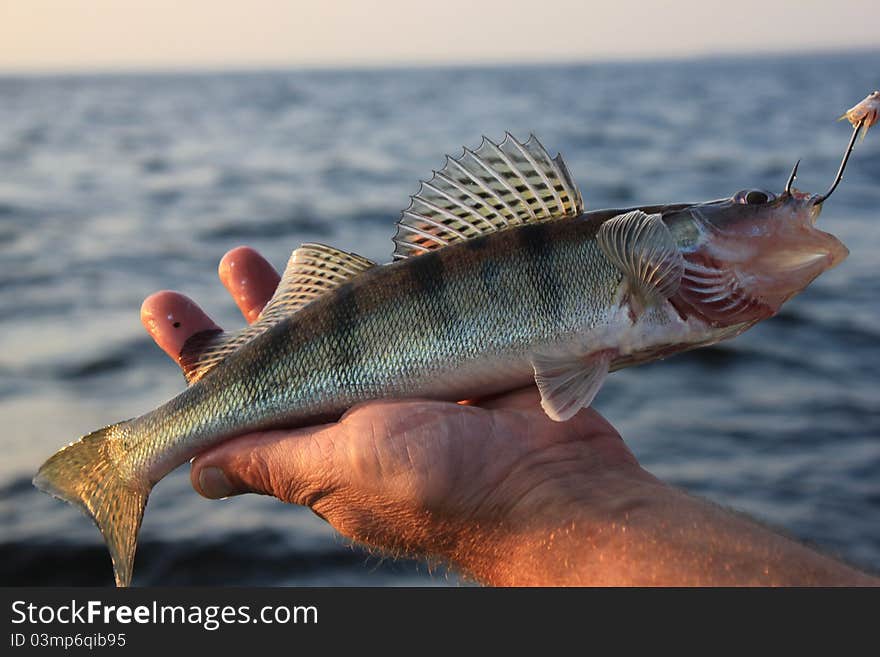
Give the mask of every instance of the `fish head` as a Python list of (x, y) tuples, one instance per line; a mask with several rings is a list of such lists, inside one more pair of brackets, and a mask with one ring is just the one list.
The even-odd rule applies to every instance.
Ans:
[(789, 186), (779, 195), (760, 189), (743, 190), (726, 199), (691, 205), (664, 217), (684, 256), (685, 267), (680, 289), (674, 301), (686, 315), (693, 312), (716, 327), (763, 320), (777, 313), (784, 302), (803, 290), (822, 273), (843, 261), (849, 250), (834, 236), (817, 228), (816, 223), (822, 208), (822, 197), (797, 191)]

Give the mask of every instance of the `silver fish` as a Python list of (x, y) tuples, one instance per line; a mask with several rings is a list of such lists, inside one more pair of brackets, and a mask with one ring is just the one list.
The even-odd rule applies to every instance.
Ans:
[(43, 464), (33, 481), (41, 489), (82, 508), (98, 525), (110, 550), (117, 586), (130, 584), (138, 532), (149, 492), (170, 471), (212, 445), (251, 431), (306, 425), (336, 418), (358, 401), (415, 396), (451, 400), (478, 397), (537, 383), (547, 415), (562, 422), (590, 404), (608, 372), (733, 337), (777, 312), (782, 304), (848, 255), (844, 244), (813, 226), (821, 208), (818, 197), (791, 189), (792, 176), (781, 195), (753, 188), (722, 200), (584, 212), (582, 198), (560, 156), (552, 158), (534, 136), (523, 144), (508, 134), (500, 144), (486, 140), (475, 150), (466, 150), (420, 187), (398, 222), (393, 263), (382, 265), (329, 246), (309, 243), (294, 251), (276, 293), (254, 325), (234, 333), (207, 332), (190, 338), (180, 357), (190, 386), (165, 404), (141, 416), (100, 429), (63, 448)]

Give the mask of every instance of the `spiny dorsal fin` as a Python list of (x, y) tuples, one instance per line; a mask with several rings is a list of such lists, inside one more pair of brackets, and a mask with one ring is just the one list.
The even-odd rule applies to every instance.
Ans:
[(308, 243), (293, 251), (277, 289), (254, 323), (243, 329), (233, 332), (207, 331), (194, 335), (185, 344), (178, 359), (188, 383), (193, 383), (201, 378), (230, 354), (275, 324), (288, 317), (324, 294), (375, 266), (373, 262), (360, 256), (317, 243)]
[(662, 220), (662, 214), (648, 215), (639, 209), (614, 217), (604, 222), (597, 233), (597, 242), (606, 256), (624, 275), (629, 289), (631, 306), (637, 315), (646, 306), (658, 303), (672, 297), (679, 289), (684, 271), (684, 260), (671, 233)]
[(527, 223), (576, 216), (583, 210), (583, 203), (580, 193), (571, 178), (560, 155), (553, 160), (533, 134), (523, 145), (508, 133), (499, 145), (485, 138), (475, 152), (466, 148), (458, 158), (447, 157), (445, 166), (428, 181), (422, 181), (408, 208), (403, 211), (394, 240), (395, 246), (394, 259), (402, 259), (487, 233)]

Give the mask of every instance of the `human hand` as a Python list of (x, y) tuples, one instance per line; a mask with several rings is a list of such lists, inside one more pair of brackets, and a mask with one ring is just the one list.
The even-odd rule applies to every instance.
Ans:
[[(564, 424), (549, 420), (541, 408), (535, 387), (465, 404), (422, 400), (378, 401), (357, 405), (335, 423), (296, 429), (261, 432), (238, 437), (202, 453), (193, 461), (191, 475), (194, 489), (210, 499), (249, 492), (272, 495), (286, 502), (307, 505), (347, 537), (395, 553), (417, 554), (444, 558), (489, 580), (488, 564), (515, 544), (510, 537), (550, 533), (572, 520), (572, 507), (577, 507), (577, 517), (599, 525), (612, 522), (638, 485), (663, 486), (641, 469), (613, 427), (592, 409), (586, 409)], [(151, 295), (141, 307), (142, 322), (159, 346), (175, 361), (188, 336), (218, 326), (191, 300), (179, 293), (165, 291)], [(248, 322), (253, 322), (278, 285), (279, 275), (258, 253), (242, 246), (223, 256), (218, 275)]]

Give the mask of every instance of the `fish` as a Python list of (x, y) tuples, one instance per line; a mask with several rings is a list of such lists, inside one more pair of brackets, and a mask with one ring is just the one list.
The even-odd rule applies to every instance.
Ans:
[(58, 451), (40, 467), (33, 481), (39, 489), (79, 507), (97, 524), (108, 546), (117, 586), (131, 584), (138, 533), (150, 491), (169, 472), (211, 446), (249, 432), (332, 421), (358, 402), (410, 396), (457, 402), (537, 384), (545, 413), (561, 423), (591, 404), (609, 372), (729, 339), (777, 313), (783, 304), (849, 255), (841, 241), (814, 226), (822, 208), (819, 197), (793, 189), (794, 171), (782, 194), (751, 188), (719, 200), (588, 211), (561, 155), (553, 158), (533, 134), (525, 143), (507, 133), (499, 144), (485, 138), (477, 149), (465, 149), (421, 184), (397, 222), (392, 262), (382, 264), (328, 245), (307, 242), (293, 252), (276, 291), (254, 324), (237, 332), (207, 331), (189, 338), (179, 359), (189, 385), (181, 393), (149, 413), (96, 430)]
[(838, 120), (848, 120), (855, 129), (861, 124), (861, 137), (863, 140), (869, 128), (880, 120), (880, 91), (874, 91), (857, 104), (845, 112)]

